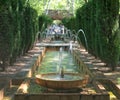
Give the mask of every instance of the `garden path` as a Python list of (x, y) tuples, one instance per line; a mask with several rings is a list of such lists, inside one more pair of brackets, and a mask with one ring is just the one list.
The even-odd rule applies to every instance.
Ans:
[[(5, 79), (16, 78), (17, 73), (22, 73), (26, 67), (26, 66), (30, 66), (28, 65), (33, 63), (30, 63), (34, 61), (33, 60), (35, 56), (35, 54), (40, 53), (41, 51), (41, 49), (36, 46), (39, 43), (35, 43), (37, 44), (34, 46), (32, 50), (31, 50), (23, 56), (19, 57), (13, 65), (14, 66), (8, 66), (6, 71), (4, 72), (0, 72), (0, 80), (4, 80), (2, 81), (0, 81), (0, 87), (3, 87), (3, 83), (4, 85), (3, 81), (6, 83)], [(108, 79), (113, 81), (120, 90), (120, 66), (116, 67), (115, 71), (111, 71), (109, 67), (107, 66), (106, 65), (106, 64), (99, 59), (94, 57), (94, 56), (90, 54), (81, 46), (79, 50), (80, 50), (81, 54), (83, 54), (86, 58), (87, 59), (94, 65), (94, 70), (96, 71), (94, 71), (96, 74), (96, 78), (103, 78)], [(24, 74), (21, 76), (24, 77)]]

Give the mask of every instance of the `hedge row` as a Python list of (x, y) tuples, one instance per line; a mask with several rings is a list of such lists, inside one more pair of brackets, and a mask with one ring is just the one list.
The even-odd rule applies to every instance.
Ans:
[(29, 2), (26, 2), (29, 0), (1, 0), (0, 3), (0, 67), (2, 67), (4, 71), (6, 67), (6, 66), (10, 64), (11, 66), (14, 63), (17, 57), (25, 54), (28, 50), (32, 48), (36, 38), (37, 34), (40, 29), (41, 23), (43, 24), (44, 20), (39, 20), (39, 15), (38, 17), (37, 11), (30, 6)]
[[(77, 26), (76, 28), (75, 26), (75, 30), (77, 30), (81, 28), (83, 29), (87, 37), (88, 45), (89, 49), (89, 53), (90, 52), (95, 55), (95, 56), (100, 58), (105, 62), (114, 70), (115, 66), (117, 66), (119, 60), (120, 54), (120, 39), (119, 22), (119, 0), (96, 0), (91, 0), (82, 7), (77, 10), (75, 20), (76, 18), (76, 25), (73, 22), (72, 18), (71, 20), (67, 21), (65, 25), (70, 28), (70, 26), (69, 25)], [(84, 45), (85, 44), (83, 40), (82, 39)], [(67, 24), (68, 22), (69, 24)]]

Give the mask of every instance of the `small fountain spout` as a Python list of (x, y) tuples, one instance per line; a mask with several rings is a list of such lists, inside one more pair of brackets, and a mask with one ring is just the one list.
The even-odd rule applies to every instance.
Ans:
[(63, 67), (61, 67), (60, 72), (60, 78), (64, 78), (64, 71)]
[(82, 32), (83, 35), (85, 40), (86, 48), (88, 51), (88, 45), (86, 36), (83, 30), (81, 29), (79, 29), (77, 33), (77, 38), (80, 31), (81, 32)]
[(70, 47), (69, 48), (71, 54), (72, 52), (72, 42), (70, 40)]

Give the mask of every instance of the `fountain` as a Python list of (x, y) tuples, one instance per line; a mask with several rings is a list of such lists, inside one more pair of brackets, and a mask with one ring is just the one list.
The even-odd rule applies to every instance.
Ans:
[(70, 46), (69, 49), (71, 53), (72, 51), (72, 41), (70, 41)]
[(53, 89), (61, 89), (59, 90), (64, 89), (73, 89), (80, 88), (84, 86), (88, 83), (88, 77), (86, 77), (76, 73), (64, 73), (64, 77), (60, 78), (62, 77), (55, 73), (49, 73), (47, 74), (36, 75), (36, 82), (40, 85), (44, 87), (50, 88)]
[(87, 39), (85, 34), (83, 30), (81, 29), (79, 29), (77, 33), (77, 37), (78, 37), (79, 32), (82, 32), (83, 35), (85, 40), (86, 49), (88, 50), (88, 48)]
[[(61, 43), (62, 42), (56, 43), (59, 41), (54, 41), (56, 44), (57, 45), (53, 45), (54, 44), (49, 41), (45, 43), (49, 45), (44, 45), (38, 45), (38, 46), (43, 48), (43, 46), (45, 46), (44, 51), (46, 54), (45, 56), (41, 55), (41, 60), (44, 56), (43, 62), (42, 60), (41, 65), (37, 70), (36, 77), (31, 79), (30, 77), (28, 80), (28, 78), (22, 83), (17, 91), (17, 93), (15, 93), (14, 100), (27, 100), (25, 99), (32, 100), (39, 100), (37, 99), (46, 100), (64, 100), (62, 99), (69, 100), (85, 100), (89, 99), (93, 100), (109, 100), (109, 94), (108, 94), (106, 89), (104, 89), (104, 86), (94, 79), (94, 75), (97, 75), (97, 72), (92, 73), (92, 69), (88, 69), (95, 67), (90, 64), (92, 63), (86, 63), (86, 59), (85, 61), (84, 58), (80, 51), (78, 51), (80, 48), (79, 44), (76, 44), (79, 42), (78, 39), (80, 40), (81, 39), (77, 37), (77, 33), (73, 34), (70, 31), (70, 34), (66, 34), (65, 33), (66, 37), (64, 35), (64, 38), (67, 38), (67, 35), (68, 35), (69, 41)], [(32, 67), (31, 66), (30, 72), (34, 72), (34, 68)], [(53, 47), (57, 47), (57, 49), (53, 49), (53, 48), (49, 46), (52, 44)], [(41, 36), (42, 37), (46, 38), (44, 33), (42, 33)], [(89, 77), (91, 78), (89, 83), (88, 84), (88, 79)], [(74, 39), (76, 39), (75, 41), (71, 41)], [(69, 53), (68, 51), (66, 52), (65, 50), (69, 50)], [(36, 64), (34, 64), (34, 65), (36, 69)], [(89, 76), (90, 77), (86, 76), (87, 73)], [(78, 31), (81, 32), (82, 32), (82, 30)], [(36, 61), (35, 59), (35, 63), (37, 63)], [(78, 64), (76, 67), (76, 63)], [(77, 43), (75, 43), (76, 40)], [(66, 46), (63, 45), (65, 44)], [(39, 57), (38, 60), (39, 62)], [(77, 72), (79, 71), (80, 73)], [(26, 90), (25, 92), (23, 91)], [(46, 51), (47, 49), (47, 53)]]
[[(44, 87), (52, 89), (61, 90), (66, 90), (71, 89), (82, 88), (84, 85), (85, 87), (88, 82), (88, 76), (79, 74), (79, 73), (66, 72), (65, 73), (64, 68), (61, 63), (62, 63), (62, 55), (63, 49), (64, 48), (60, 47), (59, 54), (59, 71), (58, 73), (54, 73), (38, 74), (36, 76), (36, 83)], [(72, 49), (72, 43), (70, 46), (70, 49)]]
[(63, 51), (62, 47), (60, 47), (59, 56), (59, 66), (60, 74), (60, 78), (64, 78), (64, 70), (62, 65), (61, 67), (62, 57), (62, 51)]

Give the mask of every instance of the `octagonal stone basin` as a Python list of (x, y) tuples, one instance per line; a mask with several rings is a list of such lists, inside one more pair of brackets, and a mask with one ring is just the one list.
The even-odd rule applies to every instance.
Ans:
[(36, 75), (36, 83), (44, 87), (54, 89), (71, 89), (80, 88), (84, 86), (88, 83), (88, 76), (84, 76), (76, 73), (64, 73), (64, 78), (61, 78), (59, 74), (58, 76), (58, 73), (48, 73), (46, 74), (40, 74)]

